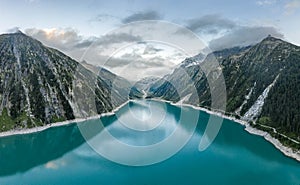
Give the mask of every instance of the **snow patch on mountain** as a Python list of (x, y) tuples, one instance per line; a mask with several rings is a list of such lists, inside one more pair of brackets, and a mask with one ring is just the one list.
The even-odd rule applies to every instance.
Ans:
[(275, 84), (279, 76), (278, 74), (277, 76), (274, 80), (263, 92), (258, 98), (254, 104), (251, 107), (244, 115), (242, 119), (247, 121), (254, 120), (258, 117), (261, 112), (263, 106), (266, 98), (267, 98), (268, 94), (271, 89)]

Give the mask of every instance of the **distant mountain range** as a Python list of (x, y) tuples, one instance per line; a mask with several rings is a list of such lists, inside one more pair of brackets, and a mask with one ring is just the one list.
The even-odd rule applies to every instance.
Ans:
[[(225, 113), (247, 121), (260, 129), (268, 131), (275, 137), (280, 137), (276, 132), (285, 134), (296, 140), (300, 141), (300, 47), (270, 36), (253, 46), (231, 48), (213, 52), (206, 56), (202, 54), (184, 60), (180, 66), (162, 79), (152, 78), (145, 78), (133, 85), (128, 81), (103, 68), (96, 68), (84, 62), (79, 63), (61, 52), (45, 46), (38, 41), (20, 32), (12, 34), (0, 35), (0, 132), (16, 128), (28, 128), (65, 120), (69, 120), (79, 116), (83, 117), (110, 111), (131, 98), (153, 97), (176, 102), (180, 101), (179, 94), (186, 96), (185, 103), (203, 107), (210, 108), (211, 101), (210, 88), (205, 75), (200, 66), (208, 63), (214, 58), (218, 61), (221, 67), (226, 85), (227, 101)], [(93, 98), (88, 102), (80, 96), (86, 96), (87, 90)], [(187, 84), (188, 80), (182, 73), (182, 68), (194, 84)], [(91, 109), (88, 104), (94, 104), (96, 109)], [(192, 90), (192, 86), (196, 88), (196, 94)], [(272, 128), (277, 129), (275, 133)]]

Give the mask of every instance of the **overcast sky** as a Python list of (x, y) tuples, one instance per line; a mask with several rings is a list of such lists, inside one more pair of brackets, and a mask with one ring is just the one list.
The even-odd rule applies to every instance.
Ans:
[[(128, 47), (117, 53), (115, 59), (108, 64), (106, 62), (106, 67), (119, 74), (132, 79), (137, 73), (139, 78), (146, 76), (160, 76), (169, 72), (186, 57), (185, 53), (173, 47), (160, 43), (154, 43), (144, 42), (140, 35), (123, 33), (110, 34), (112, 30), (117, 29), (124, 25), (135, 21), (152, 20), (162, 20), (171, 22), (187, 28), (196, 34), (210, 49), (215, 50), (236, 46), (252, 44), (258, 42), (269, 34), (286, 40), (300, 46), (300, 25), (299, 21), (300, 13), (300, 0), (250, 0), (246, 1), (236, 0), (184, 0), (180, 1), (172, 0), (121, 0), (117, 1), (77, 0), (70, 1), (54, 0), (21, 0), (17, 1), (5, 0), (0, 0), (0, 33), (8, 33), (18, 29), (42, 42), (46, 45), (60, 50), (79, 61), (83, 60), (96, 65), (103, 65), (102, 59), (106, 57), (108, 47), (117, 47), (119, 43), (129, 43)], [(88, 49), (88, 55), (84, 55)]]

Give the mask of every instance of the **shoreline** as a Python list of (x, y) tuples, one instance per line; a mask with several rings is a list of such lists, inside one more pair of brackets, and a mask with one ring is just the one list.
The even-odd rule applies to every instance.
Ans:
[(237, 119), (237, 118), (225, 115), (222, 113), (214, 111), (212, 111), (202, 107), (198, 107), (193, 105), (184, 103), (182, 102), (178, 103), (174, 103), (170, 101), (158, 99), (153, 99), (151, 100), (166, 102), (172, 104), (170, 105), (179, 106), (190, 107), (197, 110), (200, 110), (209, 114), (221, 117), (235, 122), (245, 127), (244, 130), (248, 132), (250, 134), (259, 136), (263, 137), (266, 141), (270, 142), (272, 145), (286, 156), (296, 160), (300, 163), (300, 151), (295, 151), (291, 148), (283, 145), (278, 139), (272, 137), (268, 132), (257, 129), (253, 127), (247, 122), (243, 120)]
[(3, 137), (11, 136), (16, 135), (20, 135), (34, 133), (43, 131), (53, 127), (57, 127), (70, 125), (78, 123), (89, 120), (99, 119), (101, 117), (105, 116), (114, 115), (116, 111), (117, 111), (127, 104), (130, 100), (128, 100), (122, 104), (111, 111), (110, 112), (102, 113), (101, 114), (85, 118), (77, 118), (70, 120), (63, 121), (61, 122), (57, 122), (49, 124), (42, 126), (17, 130), (11, 130), (3, 132), (0, 132), (0, 138)]
[[(278, 139), (274, 138), (267, 132), (251, 127), (249, 123), (243, 120), (238, 119), (234, 117), (225, 115), (224, 114), (219, 112), (206, 109), (206, 108), (194, 106), (195, 105), (188, 104), (181, 102), (174, 103), (170, 101), (155, 98), (151, 99), (148, 100), (151, 100), (168, 103), (174, 106), (179, 106), (188, 107), (205, 112), (209, 114), (221, 117), (225, 119), (233, 121), (243, 126), (244, 126), (244, 130), (251, 134), (263, 137), (266, 141), (270, 142), (272, 145), (286, 156), (294, 159), (300, 162), (300, 151), (294, 151), (293, 149), (283, 145)], [(69, 125), (79, 123), (84, 121), (98, 119), (101, 117), (105, 116), (114, 115), (116, 111), (117, 111), (123, 107), (131, 101), (131, 99), (125, 102), (111, 111), (97, 115), (85, 118), (77, 118), (72, 120), (68, 120), (60, 122), (53, 123), (46, 125), (43, 126), (26, 129), (16, 130), (12, 130), (4, 132), (0, 132), (0, 138), (3, 137), (11, 136), (16, 135), (20, 135), (34, 133), (43, 131), (53, 127), (57, 127)]]

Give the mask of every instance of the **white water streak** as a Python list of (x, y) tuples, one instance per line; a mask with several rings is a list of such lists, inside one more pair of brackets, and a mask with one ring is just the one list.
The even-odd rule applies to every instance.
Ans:
[(272, 87), (273, 87), (277, 80), (279, 76), (278, 74), (277, 76), (274, 80), (263, 92), (258, 98), (254, 104), (252, 106), (245, 114), (242, 119), (247, 121), (254, 120), (260, 114), (266, 98), (267, 98), (269, 92)]

